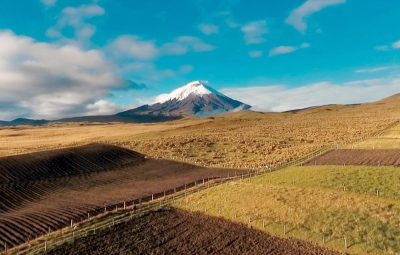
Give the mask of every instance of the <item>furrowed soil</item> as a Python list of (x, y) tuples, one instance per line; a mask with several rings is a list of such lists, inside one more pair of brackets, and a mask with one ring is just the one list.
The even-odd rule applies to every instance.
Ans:
[(241, 224), (236, 224), (219, 218), (206, 216), (198, 213), (191, 213), (174, 209), (165, 209), (156, 212), (152, 212), (123, 224), (117, 225), (101, 231), (94, 235), (90, 235), (77, 240), (73, 243), (66, 244), (58, 247), (47, 254), (61, 255), (74, 254), (196, 254), (259, 254), (282, 255), (297, 255), (340, 254), (335, 252), (314, 246), (310, 243), (290, 238), (286, 239), (271, 236)]
[(104, 211), (106, 205), (108, 210), (115, 210), (111, 205), (144, 197), (151, 198), (151, 194), (167, 191), (183, 185), (209, 177), (226, 176), (228, 172), (232, 173), (239, 170), (217, 169), (205, 168), (171, 161), (150, 159), (136, 152), (110, 145), (93, 144), (73, 148), (0, 158), (0, 244), (6, 243), (8, 248), (27, 241), (53, 230), (68, 226), (71, 220), (77, 222), (87, 218), (87, 213), (93, 214)]
[(400, 149), (382, 149), (378, 150), (366, 149), (364, 150), (360, 149), (345, 149), (341, 150), (334, 150), (313, 159), (306, 164), (311, 165), (358, 165), (381, 166), (400, 166)]

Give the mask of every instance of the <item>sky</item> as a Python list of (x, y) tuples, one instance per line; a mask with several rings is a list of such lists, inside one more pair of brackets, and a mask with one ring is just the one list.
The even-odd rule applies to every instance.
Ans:
[(2, 0), (0, 7), (0, 119), (9, 120), (20, 117), (54, 119), (71, 116), (109, 114), (154, 102), (155, 96), (168, 92), (193, 80), (207, 81), (208, 85), (233, 98), (251, 105), (257, 111), (282, 111), (318, 105), (337, 103), (357, 103), (373, 101), (400, 92), (400, 1), (396, 0), (221, 0), (136, 0)]

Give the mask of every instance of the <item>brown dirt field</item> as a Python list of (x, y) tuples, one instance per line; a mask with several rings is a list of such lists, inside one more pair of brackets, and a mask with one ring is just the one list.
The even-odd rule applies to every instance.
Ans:
[(400, 166), (400, 149), (388, 149), (374, 150), (352, 149), (344, 149), (342, 150), (337, 150), (331, 151), (318, 157), (311, 160), (308, 165), (359, 165), (380, 166)]
[(110, 205), (107, 210), (115, 209), (115, 204), (148, 196), (184, 185), (206, 177), (226, 176), (228, 172), (233, 172), (233, 170), (204, 168), (187, 164), (164, 160), (147, 159), (141, 154), (111, 145), (92, 144), (71, 149), (66, 149), (0, 158), (0, 243), (6, 242), (11, 247), (48, 232), (49, 228), (53, 230), (69, 225), (71, 219), (75, 222), (87, 218), (87, 212), (93, 213), (105, 210), (103, 206)]
[(66, 255), (71, 254), (192, 254), (258, 254), (281, 255), (299, 255), (340, 254), (313, 245), (307, 242), (294, 239), (286, 239), (270, 236), (257, 230), (249, 228), (244, 225), (237, 224), (218, 218), (207, 216), (197, 213), (192, 213), (174, 209), (164, 209), (156, 212), (152, 212), (129, 222), (116, 225), (92, 235), (87, 236), (51, 250), (48, 254)]

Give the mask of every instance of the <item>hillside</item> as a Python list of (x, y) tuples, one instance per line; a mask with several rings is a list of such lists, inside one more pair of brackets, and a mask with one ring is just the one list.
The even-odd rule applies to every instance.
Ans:
[(344, 143), (356, 140), (369, 135), (384, 128), (394, 122), (400, 120), (400, 100), (398, 96), (372, 103), (357, 105), (337, 105), (318, 107), (294, 113), (261, 113), (249, 111), (213, 116), (210, 122), (189, 127), (165, 131), (160, 134), (147, 134), (128, 141), (118, 141), (116, 144), (158, 157), (182, 159), (208, 166), (257, 168), (269, 165), (276, 165), (294, 158), (298, 158), (324, 146)]
[(106, 210), (114, 210), (118, 204), (128, 200), (131, 206), (133, 200), (137, 201), (151, 198), (151, 194), (155, 194), (173, 189), (204, 178), (223, 176), (238, 170), (216, 169), (210, 169), (177, 162), (151, 159), (133, 151), (111, 145), (97, 144), (91, 144), (72, 148), (48, 151), (0, 158), (0, 242), (11, 247), (30, 240), (36, 237), (69, 225), (71, 221), (76, 222)]
[(91, 125), (70, 124), (32, 128), (28, 127), (9, 129), (0, 129), (0, 137), (4, 143), (0, 144), (0, 155), (8, 155), (85, 144), (95, 142), (110, 143), (130, 149), (157, 158), (183, 161), (205, 166), (222, 167), (251, 168), (264, 167), (268, 165), (276, 165), (289, 160), (301, 157), (315, 150), (324, 146), (352, 141), (367, 136), (382, 129), (400, 119), (400, 102), (399, 95), (373, 103), (347, 106), (327, 106), (310, 109), (295, 113), (264, 113), (249, 111), (234, 112), (208, 117), (192, 117), (170, 122), (149, 124), (125, 124)]

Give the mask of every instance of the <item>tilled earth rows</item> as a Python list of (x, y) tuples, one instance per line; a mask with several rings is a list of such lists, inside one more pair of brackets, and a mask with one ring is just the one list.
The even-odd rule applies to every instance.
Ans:
[(308, 165), (355, 165), (384, 166), (400, 166), (400, 150), (396, 149), (369, 150), (356, 149), (345, 149), (341, 150), (334, 150), (315, 158), (308, 162)]
[(196, 213), (192, 214), (188, 212), (172, 209), (166, 209), (153, 212), (125, 223), (119, 224), (99, 232), (95, 235), (91, 235), (77, 240), (73, 243), (69, 243), (50, 251), (49, 254), (59, 255), (74, 254), (259, 254), (282, 255), (301, 255), (338, 254), (338, 253), (314, 246), (310, 243), (293, 239), (286, 239), (270, 236), (257, 230), (253, 229), (218, 218), (211, 217)]
[(28, 241), (54, 230), (70, 225), (71, 221), (78, 222), (92, 216), (104, 211), (106, 206), (107, 211), (116, 209), (116, 203), (120, 209), (124, 205), (124, 201), (131, 201), (127, 206), (132, 205), (132, 200), (139, 202), (149, 200), (154, 193), (156, 199), (164, 190), (168, 194), (202, 178), (224, 176), (229, 172), (240, 171), (234, 170), (204, 168), (172, 161), (148, 159), (136, 152), (114, 146), (95, 144), (73, 148), (0, 158), (0, 253), (5, 243), (9, 248)]

